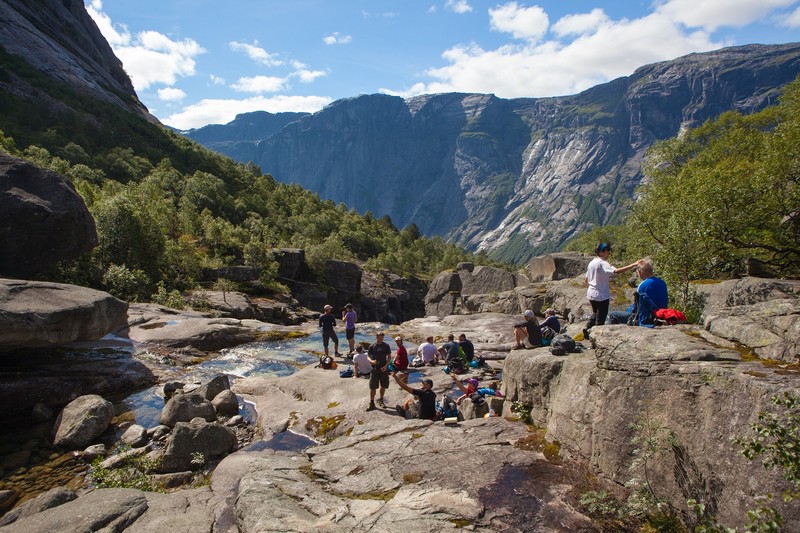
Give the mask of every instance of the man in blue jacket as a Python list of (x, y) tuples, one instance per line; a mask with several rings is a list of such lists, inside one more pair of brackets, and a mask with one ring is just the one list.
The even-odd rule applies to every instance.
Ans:
[(639, 262), (637, 272), (642, 281), (637, 288), (634, 305), (624, 312), (617, 311), (609, 314), (607, 324), (627, 324), (653, 327), (654, 314), (658, 309), (668, 308), (668, 291), (666, 283), (660, 278), (654, 275), (653, 265), (649, 260), (644, 259)]

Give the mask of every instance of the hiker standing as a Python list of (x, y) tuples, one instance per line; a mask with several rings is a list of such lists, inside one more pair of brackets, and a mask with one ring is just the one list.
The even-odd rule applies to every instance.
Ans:
[(333, 308), (329, 305), (324, 305), (324, 313), (319, 316), (319, 326), (322, 330), (322, 338), (325, 356), (329, 356), (329, 341), (333, 339), (334, 345), (334, 351), (336, 356), (340, 356), (338, 349), (339, 341), (334, 329), (336, 325), (336, 319), (332, 312)]
[(384, 341), (384, 333), (379, 331), (376, 335), (376, 342), (369, 347), (368, 352), (369, 360), (373, 367), (370, 377), (370, 402), (367, 411), (371, 411), (376, 409), (375, 402), (375, 393), (380, 387), (380, 395), (378, 400), (378, 404), (385, 409), (386, 406), (384, 398), (386, 388), (389, 386), (389, 373), (388, 369), (391, 353), (391, 348)]
[(355, 332), (355, 326), (357, 318), (357, 315), (353, 308), (352, 304), (347, 303), (342, 315), (342, 319), (344, 320), (346, 337), (348, 341), (349, 347), (348, 357), (352, 357), (354, 353), (355, 338), (354, 340)]
[(601, 325), (605, 324), (609, 309), (610, 295), (610, 276), (616, 274), (625, 272), (638, 266), (639, 260), (622, 268), (614, 268), (607, 260), (612, 251), (611, 245), (602, 241), (595, 249), (596, 257), (589, 263), (584, 282), (587, 287), (587, 297), (590, 302), (593, 312), (583, 330), (584, 338), (588, 339), (590, 329), (597, 324)]

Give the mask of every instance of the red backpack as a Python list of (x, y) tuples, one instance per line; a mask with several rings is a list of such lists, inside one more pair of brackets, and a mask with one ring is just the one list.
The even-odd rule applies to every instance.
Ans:
[(665, 308), (655, 311), (655, 317), (660, 320), (664, 321), (670, 325), (674, 325), (680, 323), (686, 323), (687, 321), (685, 314), (679, 310), (674, 309), (670, 308)]

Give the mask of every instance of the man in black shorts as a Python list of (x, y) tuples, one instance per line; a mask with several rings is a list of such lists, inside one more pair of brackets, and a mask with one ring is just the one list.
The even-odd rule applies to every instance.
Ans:
[[(436, 393), (432, 390), (433, 382), (430, 378), (424, 378), (421, 382), (422, 388), (418, 389), (410, 387), (394, 373), (393, 375), (399, 386), (419, 399), (419, 418), (426, 420), (434, 420), (436, 417)], [(399, 403), (395, 408), (400, 415), (405, 417), (406, 412), (414, 400), (413, 396), (407, 400), (402, 407)]]
[(329, 305), (324, 305), (324, 313), (319, 318), (319, 326), (322, 330), (322, 338), (325, 356), (329, 356), (329, 341), (333, 339), (334, 345), (335, 355), (340, 356), (338, 349), (339, 341), (334, 329), (336, 323), (336, 319), (332, 312), (333, 308)]
[(389, 377), (388, 366), (390, 361), (391, 349), (388, 344), (384, 342), (384, 333), (379, 331), (376, 335), (376, 342), (369, 347), (368, 352), (369, 360), (373, 367), (370, 377), (370, 402), (367, 411), (371, 411), (376, 409), (375, 402), (375, 392), (380, 386), (380, 396), (377, 403), (382, 407), (385, 408), (384, 394), (389, 385)]

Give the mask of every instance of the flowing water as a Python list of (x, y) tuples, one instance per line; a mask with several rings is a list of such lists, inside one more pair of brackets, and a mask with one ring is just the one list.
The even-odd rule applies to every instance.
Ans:
[[(87, 465), (71, 452), (64, 452), (54, 448), (50, 444), (53, 421), (28, 427), (15, 426), (0, 430), (0, 490), (13, 489), (19, 493), (18, 504), (56, 486), (67, 486), (77, 490), (86, 486)], [(226, 374), (233, 385), (237, 379), (255, 376), (287, 376), (310, 364), (316, 364), (323, 349), (320, 331), (306, 337), (250, 343), (222, 351), (219, 356), (187, 368), (165, 367), (172, 379), (186, 383), (206, 382), (216, 375)], [(116, 421), (136, 423), (147, 428), (157, 426), (164, 403), (163, 384), (108, 399), (115, 405)], [(131, 357), (132, 348), (128, 339), (104, 339), (68, 354), (74, 360), (95, 360), (99, 357)], [(314, 441), (304, 436), (288, 432), (270, 440), (251, 444), (252, 449), (302, 450), (314, 445)], [(359, 324), (355, 338), (356, 342), (374, 342), (374, 333), (385, 324)], [(257, 416), (254, 405), (240, 398), (240, 414), (252, 424)], [(123, 431), (115, 428), (100, 439), (110, 446)], [(349, 349), (343, 332), (340, 336), (340, 352), (345, 354)], [(410, 353), (417, 347), (405, 343)], [(394, 341), (387, 341), (394, 350)], [(329, 352), (333, 354), (333, 343)]]

